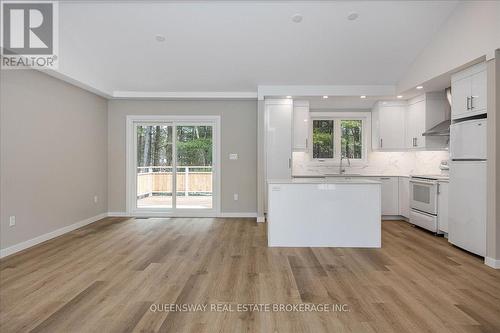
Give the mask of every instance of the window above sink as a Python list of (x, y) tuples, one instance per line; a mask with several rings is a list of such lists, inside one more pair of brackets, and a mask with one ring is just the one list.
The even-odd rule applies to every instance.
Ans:
[(310, 139), (312, 143), (312, 149), (308, 152), (311, 162), (315, 164), (331, 164), (336, 165), (340, 164), (341, 157), (347, 158), (355, 164), (362, 164), (366, 163), (367, 153), (367, 140), (370, 117), (366, 112), (351, 112), (347, 113), (331, 112), (318, 112), (316, 113), (311, 113), (311, 119), (309, 131)]

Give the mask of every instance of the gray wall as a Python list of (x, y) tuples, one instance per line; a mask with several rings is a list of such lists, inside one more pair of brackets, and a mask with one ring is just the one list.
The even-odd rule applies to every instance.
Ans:
[(495, 82), (493, 88), (496, 92), (494, 100), (495, 124), (494, 126), (496, 138), (495, 143), (495, 153), (493, 157), (495, 160), (495, 177), (493, 178), (495, 182), (495, 194), (493, 197), (493, 204), (496, 209), (495, 219), (494, 222), (496, 233), (495, 241), (496, 253), (495, 259), (500, 260), (500, 132), (500, 63), (500, 49), (497, 49), (495, 53)]
[[(110, 100), (108, 106), (108, 145), (109, 154), (108, 165), (109, 169), (108, 186), (108, 207), (110, 212), (126, 212), (126, 115), (221, 115), (221, 213), (257, 213), (257, 101), (149, 101), (127, 100)], [(239, 159), (235, 161), (228, 158), (229, 153), (238, 153)], [(239, 193), (239, 201), (233, 200), (233, 193)]]
[[(0, 165), (1, 171), (0, 206), (0, 243), (2, 249), (86, 219), (107, 211), (107, 101), (98, 96), (37, 71), (27, 70), (3, 70), (1, 74)], [(9, 228), (9, 218), (12, 214), (16, 216), (16, 225)], [(94, 194), (98, 196), (99, 202), (94, 204)]]

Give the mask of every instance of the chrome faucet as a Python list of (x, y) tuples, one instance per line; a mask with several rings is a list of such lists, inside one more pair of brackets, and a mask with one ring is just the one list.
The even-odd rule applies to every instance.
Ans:
[(348, 163), (349, 168), (351, 166), (350, 159), (346, 156), (341, 156), (339, 168), (339, 173), (340, 175), (344, 174), (346, 170), (345, 169), (344, 167), (343, 169), (343, 160), (346, 159)]

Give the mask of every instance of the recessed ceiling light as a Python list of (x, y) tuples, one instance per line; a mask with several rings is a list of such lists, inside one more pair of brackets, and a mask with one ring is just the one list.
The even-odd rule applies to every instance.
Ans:
[(360, 97), (361, 99), (365, 99), (367, 97), (365, 95), (361, 95)]
[(291, 17), (292, 21), (296, 23), (300, 23), (303, 19), (303, 16), (302, 15), (297, 13), (298, 14), (295, 14)]
[(288, 99), (292, 98), (292, 96), (288, 95), (285, 97)]
[(400, 99), (404, 97), (402, 95), (398, 95), (397, 98)]
[(157, 34), (155, 37), (156, 41), (160, 42), (164, 42), (165, 40), (165, 36), (160, 34)]
[(418, 90), (423, 89), (423, 86), (417, 86), (416, 89)]
[(359, 14), (355, 12), (351, 12), (353, 13), (349, 13), (348, 17), (347, 15), (348, 20), (352, 20), (350, 21), (356, 20), (359, 16)]
[(329, 96), (325, 95), (324, 97), (323, 95), (323, 99), (328, 99)]

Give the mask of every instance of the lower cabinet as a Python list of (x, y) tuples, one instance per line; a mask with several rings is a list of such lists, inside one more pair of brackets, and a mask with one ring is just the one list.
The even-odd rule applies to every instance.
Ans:
[(373, 179), (381, 182), (381, 205), (382, 215), (392, 215), (396, 216), (399, 215), (399, 177), (370, 177)]
[[(407, 215), (401, 214), (400, 201), (401, 201), (400, 194), (400, 177), (383, 177), (363, 176), (359, 176), (364, 178), (381, 182), (381, 211), (383, 216), (397, 216), (401, 215), (409, 218), (409, 178), (403, 178), (407, 181), (406, 200), (406, 205), (403, 209)], [(344, 178), (347, 179), (352, 179), (351, 175)]]
[(407, 177), (399, 177), (399, 215), (408, 218), (410, 217), (410, 199), (409, 178)]
[(439, 182), (438, 201), (438, 229), (443, 232), (448, 233), (448, 196), (449, 190), (448, 192), (449, 183), (445, 182)]

